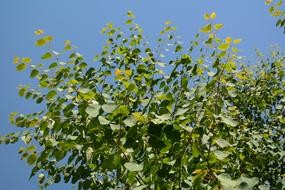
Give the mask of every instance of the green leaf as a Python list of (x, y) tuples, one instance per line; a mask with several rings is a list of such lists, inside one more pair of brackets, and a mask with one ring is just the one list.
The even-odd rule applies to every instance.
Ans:
[(125, 168), (129, 170), (130, 171), (142, 171), (143, 169), (143, 165), (140, 165), (136, 163), (132, 162), (128, 162), (124, 164)]
[(51, 90), (51, 92), (50, 90), (46, 96), (46, 99), (49, 100), (53, 99), (57, 94), (58, 93), (54, 90)]
[(91, 91), (91, 90), (87, 88), (82, 88), (81, 86), (78, 90), (78, 92), (85, 94)]
[(31, 165), (32, 165), (36, 162), (37, 158), (36, 154), (32, 153), (34, 154), (29, 155), (29, 157), (27, 159), (28, 164)]
[(42, 55), (41, 59), (44, 60), (53, 58), (53, 55), (49, 52), (45, 53), (44, 55)]
[(86, 113), (88, 114), (92, 117), (97, 117), (99, 113), (100, 107), (100, 105), (96, 102), (94, 103), (89, 105), (86, 109)]
[(18, 64), (16, 68), (17, 71), (22, 71), (26, 69), (26, 64), (24, 63), (20, 63), (22, 64)]
[(64, 50), (72, 50), (72, 46), (70, 44), (66, 44), (68, 45), (64, 46)]
[(130, 127), (134, 126), (136, 123), (135, 118), (133, 117), (129, 118), (128, 118), (123, 121), (124, 124)]
[(45, 175), (43, 174), (39, 174), (38, 177), (38, 181), (41, 185), (43, 183), (45, 179)]
[(100, 124), (103, 125), (108, 125), (110, 122), (103, 116), (99, 116), (98, 119)]
[(220, 139), (216, 139), (215, 142), (217, 144), (222, 148), (224, 148), (232, 145), (227, 141), (223, 139), (219, 138)]
[(218, 49), (222, 51), (226, 51), (230, 46), (230, 44), (228, 43), (222, 43), (224, 44), (220, 44), (218, 47)]
[(128, 25), (132, 24), (132, 20), (130, 19), (126, 21), (127, 26)]
[[(259, 183), (259, 179), (256, 177), (251, 177), (251, 178), (244, 175), (242, 175), (237, 181), (239, 184), (240, 182), (239, 188), (242, 189), (253, 189), (253, 187), (257, 185)], [(246, 188), (240, 188), (243, 186), (242, 183), (246, 183), (247, 184)]]
[(46, 40), (44, 39), (40, 39), (36, 41), (35, 44), (35, 45), (40, 46), (42, 46), (46, 44)]
[(177, 116), (185, 114), (189, 109), (187, 108), (180, 108), (176, 111), (175, 115)]
[(92, 147), (88, 147), (86, 151), (86, 155), (87, 163), (91, 164), (91, 163), (93, 156), (94, 151)]
[(137, 87), (135, 83), (133, 82), (129, 83), (127, 83), (126, 87), (129, 92), (131, 92), (135, 90), (136, 88), (137, 90)]
[(59, 65), (55, 62), (54, 62), (49, 65), (49, 69), (52, 69), (58, 66)]
[(109, 113), (113, 112), (116, 108), (117, 106), (115, 104), (109, 103), (107, 104), (102, 105), (102, 109), (107, 113)]
[(223, 115), (220, 115), (221, 121), (226, 124), (230, 126), (235, 127), (238, 125), (238, 122), (232, 119), (232, 118), (221, 116)]
[(142, 190), (146, 188), (148, 186), (146, 185), (141, 185), (139, 186), (134, 188), (133, 190)]
[(222, 160), (224, 160), (230, 153), (226, 151), (223, 151), (215, 150), (214, 153), (217, 158), (217, 159)]
[(39, 74), (39, 71), (37, 69), (33, 69), (30, 74), (30, 78), (33, 78)]
[(177, 45), (175, 49), (175, 52), (178, 52), (182, 50), (184, 48), (180, 45)]
[(232, 180), (230, 175), (226, 173), (222, 173), (222, 174), (216, 176), (221, 183), (225, 190), (226, 189), (231, 189), (236, 187), (237, 186), (237, 182), (234, 180)]
[(26, 88), (20, 88), (18, 92), (19, 96), (24, 96), (27, 90)]
[(193, 143), (192, 146), (192, 153), (194, 157), (198, 157), (200, 155), (200, 151), (196, 143)]

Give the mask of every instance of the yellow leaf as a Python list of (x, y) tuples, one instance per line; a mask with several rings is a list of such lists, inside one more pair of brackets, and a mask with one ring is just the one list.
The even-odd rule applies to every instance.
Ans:
[(225, 40), (227, 44), (228, 42), (228, 44), (232, 42), (232, 39), (229, 37), (228, 36)]
[(230, 44), (226, 43), (224, 44), (220, 44), (218, 47), (219, 50), (225, 51), (229, 48)]
[(146, 116), (145, 118), (144, 114), (143, 116), (141, 112), (135, 112), (131, 114), (133, 115), (135, 120), (138, 122), (148, 123), (147, 122), (148, 120)]
[(193, 170), (193, 174), (198, 175), (202, 174), (203, 173), (207, 173), (208, 171), (207, 170), (197, 169), (194, 171)]
[(237, 44), (239, 43), (243, 40), (239, 39), (236, 39), (232, 41), (234, 42), (232, 43)]
[(211, 19), (210, 18), (210, 15), (207, 13), (204, 14), (204, 19), (207, 20)]
[(197, 69), (197, 73), (200, 75), (201, 75), (205, 72), (204, 71), (202, 68), (198, 67)]
[(51, 36), (46, 36), (44, 39), (48, 42), (52, 41), (53, 39), (53, 37)]
[(120, 75), (122, 72), (122, 70), (118, 69), (116, 69), (115, 74), (116, 75)]
[(218, 30), (222, 28), (223, 26), (223, 24), (215, 24), (214, 27), (217, 31)]
[(25, 63), (30, 63), (31, 62), (31, 58), (27, 57), (23, 57), (25, 58), (22, 58), (22, 62)]
[(163, 24), (168, 25), (169, 25), (173, 22), (170, 21), (167, 21)]
[(13, 60), (13, 64), (18, 64), (20, 59), (18, 56), (14, 56)]
[(244, 80), (247, 79), (246, 74), (245, 72), (241, 72), (236, 74), (237, 78), (242, 79), (240, 80)]
[(37, 29), (39, 30), (34, 31), (35, 35), (42, 35), (44, 32), (45, 31), (41, 29)]
[(210, 14), (210, 18), (213, 19), (217, 18), (216, 17), (216, 13), (214, 12)]
[(200, 30), (200, 31), (204, 33), (208, 33), (211, 32), (212, 28), (212, 26), (213, 25), (209, 24), (205, 26)]

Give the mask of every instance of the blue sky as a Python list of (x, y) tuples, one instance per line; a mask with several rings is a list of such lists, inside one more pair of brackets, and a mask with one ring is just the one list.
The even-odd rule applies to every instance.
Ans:
[[(19, 73), (15, 71), (15, 67), (12, 63), (13, 56), (17, 55), (21, 57), (26, 56), (37, 59), (42, 51), (33, 45), (36, 39), (33, 31), (40, 28), (44, 29), (46, 33), (55, 37), (55, 48), (61, 48), (64, 41), (68, 39), (72, 41), (75, 45), (80, 46), (79, 50), (89, 61), (93, 58), (97, 50), (102, 46), (104, 38), (99, 34), (100, 29), (108, 22), (112, 22), (119, 27), (126, 19), (126, 11), (131, 10), (137, 15), (136, 22), (140, 24), (144, 30), (145, 35), (152, 39), (157, 36), (165, 21), (171, 20), (177, 28), (177, 33), (182, 37), (181, 41), (188, 42), (193, 36), (205, 23), (203, 19), (203, 13), (216, 11), (217, 15), (217, 22), (225, 24), (221, 35), (225, 37), (230, 36), (234, 38), (242, 38), (243, 42), (239, 45), (239, 49), (242, 50), (242, 54), (254, 60), (254, 49), (258, 48), (265, 52), (269, 49), (270, 45), (279, 44), (282, 50), (285, 46), (285, 36), (282, 31), (275, 28), (275, 19), (269, 16), (267, 11), (268, 7), (260, 0), (146, 0), (50, 0), (46, 1), (32, 0), (0, 0), (0, 21), (1, 25), (0, 34), (0, 79), (2, 86), (0, 96), (0, 136), (13, 130), (8, 123), (8, 115), (10, 112), (17, 111), (24, 113), (29, 113), (38, 110), (39, 106), (35, 105), (32, 101), (27, 101), (17, 96), (16, 85), (21, 84), (34, 82), (28, 78), (29, 73)], [(12, 190), (21, 189), (38, 189), (36, 180), (27, 181), (31, 169), (25, 162), (20, 160), (18, 153), (19, 144), (11, 146), (0, 146), (0, 190), (8, 189)], [(66, 189), (70, 189), (70, 186), (58, 185), (53, 185), (48, 190)]]

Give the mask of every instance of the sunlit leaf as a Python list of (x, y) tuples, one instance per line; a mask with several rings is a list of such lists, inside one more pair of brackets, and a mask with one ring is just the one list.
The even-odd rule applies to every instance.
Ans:
[(140, 165), (134, 162), (128, 162), (123, 165), (130, 171), (142, 171), (143, 169), (143, 165)]

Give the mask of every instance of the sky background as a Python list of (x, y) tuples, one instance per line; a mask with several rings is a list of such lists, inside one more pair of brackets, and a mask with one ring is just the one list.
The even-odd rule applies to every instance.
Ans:
[[(25, 72), (21, 73), (16, 72), (15, 67), (12, 63), (13, 56), (23, 57), (28, 56), (37, 61), (42, 52), (41, 48), (35, 47), (34, 44), (36, 37), (33, 32), (37, 29), (41, 28), (45, 30), (47, 34), (54, 36), (55, 40), (54, 45), (56, 49), (62, 49), (64, 40), (71, 40), (73, 44), (80, 47), (78, 51), (84, 55), (87, 61), (91, 61), (98, 50), (103, 45), (104, 39), (99, 30), (108, 22), (112, 22), (117, 26), (122, 26), (126, 18), (126, 12), (131, 9), (136, 15), (136, 22), (142, 26), (145, 35), (154, 40), (162, 28), (165, 21), (171, 20), (177, 28), (177, 32), (181, 37), (181, 41), (188, 42), (199, 29), (204, 25), (203, 14), (215, 11), (217, 15), (216, 22), (225, 24), (220, 36), (230, 36), (234, 38), (242, 38), (242, 42), (239, 47), (243, 55), (247, 56), (250, 60), (254, 60), (254, 51), (257, 47), (264, 52), (268, 52), (270, 45), (279, 44), (282, 51), (285, 46), (285, 37), (280, 30), (275, 28), (275, 19), (271, 17), (267, 11), (268, 7), (260, 0), (145, 0), (32, 0), (0, 0), (0, 80), (2, 86), (0, 90), (0, 135), (13, 131), (13, 127), (8, 124), (8, 114), (14, 111), (22, 113), (29, 113), (39, 110), (40, 107), (31, 101), (26, 101), (22, 98), (18, 97), (16, 88), (18, 84), (35, 83), (28, 78), (29, 73)], [(20, 156), (17, 152), (21, 144), (6, 146), (0, 145), (0, 190), (12, 190), (25, 189), (34, 190), (39, 189), (36, 179), (28, 180), (31, 169), (25, 162), (20, 160)], [(60, 185), (51, 185), (47, 190), (71, 189), (70, 185)]]

